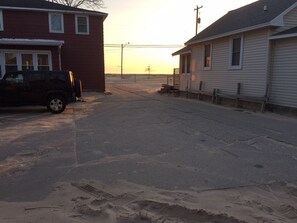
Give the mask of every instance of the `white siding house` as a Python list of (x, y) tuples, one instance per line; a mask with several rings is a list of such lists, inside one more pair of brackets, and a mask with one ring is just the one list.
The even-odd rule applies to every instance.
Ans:
[[(251, 4), (230, 12), (218, 20), (210, 26), (188, 41), (185, 48), (172, 54), (175, 55), (181, 55), (181, 59), (184, 55), (188, 55), (191, 59), (190, 74), (181, 73), (180, 87), (180, 91), (199, 92), (200, 89), (204, 92), (211, 92), (215, 89), (219, 89), (220, 95), (232, 95), (236, 98), (238, 95), (238, 83), (240, 83), (240, 96), (247, 96), (244, 98), (250, 98), (265, 99), (267, 103), (289, 107), (297, 108), (297, 36), (297, 0), (260, 0)], [(181, 60), (180, 67), (185, 62)]]

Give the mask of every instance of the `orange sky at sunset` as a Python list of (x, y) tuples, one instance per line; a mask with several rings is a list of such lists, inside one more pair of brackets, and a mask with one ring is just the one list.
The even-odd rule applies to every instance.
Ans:
[[(256, 0), (186, 0), (182, 1), (178, 0), (152, 0), (148, 1), (136, 0), (127, 0), (123, 1), (115, 0), (105, 0), (105, 8), (100, 10), (109, 14), (104, 24), (105, 40), (105, 44), (110, 47), (105, 47), (105, 65), (106, 73), (121, 73), (121, 51), (120, 44), (130, 43), (125, 46), (123, 52), (123, 72), (131, 74), (147, 73), (146, 68), (150, 66), (152, 74), (172, 74), (173, 68), (178, 67), (178, 57), (172, 57), (171, 54), (181, 48), (186, 41), (194, 36), (195, 32), (195, 23), (196, 13), (193, 9), (198, 5), (203, 7), (200, 11), (201, 23), (198, 30), (201, 31), (229, 11), (255, 1)], [(158, 45), (155, 49), (148, 45)]]

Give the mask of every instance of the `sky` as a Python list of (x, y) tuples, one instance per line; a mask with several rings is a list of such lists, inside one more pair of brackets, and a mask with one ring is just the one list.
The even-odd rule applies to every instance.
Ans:
[[(179, 56), (172, 57), (172, 53), (182, 48), (185, 42), (195, 35), (196, 6), (204, 6), (199, 10), (201, 22), (197, 31), (200, 32), (231, 10), (238, 8), (256, 1), (257, 0), (145, 0), (105, 0), (105, 7), (99, 10), (109, 14), (104, 23), (105, 61), (105, 69), (106, 73), (121, 73), (121, 44), (123, 44), (123, 74), (141, 74), (150, 72), (152, 74), (172, 74), (174, 68), (179, 67)], [(151, 47), (156, 44), (155, 48)]]

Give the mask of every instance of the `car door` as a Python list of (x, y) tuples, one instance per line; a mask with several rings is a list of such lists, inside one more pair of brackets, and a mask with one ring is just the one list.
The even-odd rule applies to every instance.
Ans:
[(20, 103), (20, 97), (21, 93), (20, 89), (21, 89), (24, 82), (24, 79), (23, 74), (19, 73), (7, 73), (1, 82), (0, 87), (0, 103), (3, 105), (19, 105)]
[(40, 104), (43, 98), (45, 90), (45, 80), (44, 73), (40, 72), (26, 72), (25, 76), (23, 90), (22, 88), (21, 95), (21, 100), (27, 104), (34, 105)]

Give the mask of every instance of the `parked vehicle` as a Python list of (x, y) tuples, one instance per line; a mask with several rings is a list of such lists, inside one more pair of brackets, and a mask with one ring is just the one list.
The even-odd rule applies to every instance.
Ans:
[(18, 71), (14, 72), (7, 72), (4, 76), (2, 80), (0, 80), (0, 106), (12, 106), (35, 105), (39, 105), (46, 106), (49, 111), (55, 114), (62, 113), (65, 109), (67, 104), (75, 101), (82, 95), (82, 85), (80, 80), (74, 79), (73, 73), (70, 71)]

